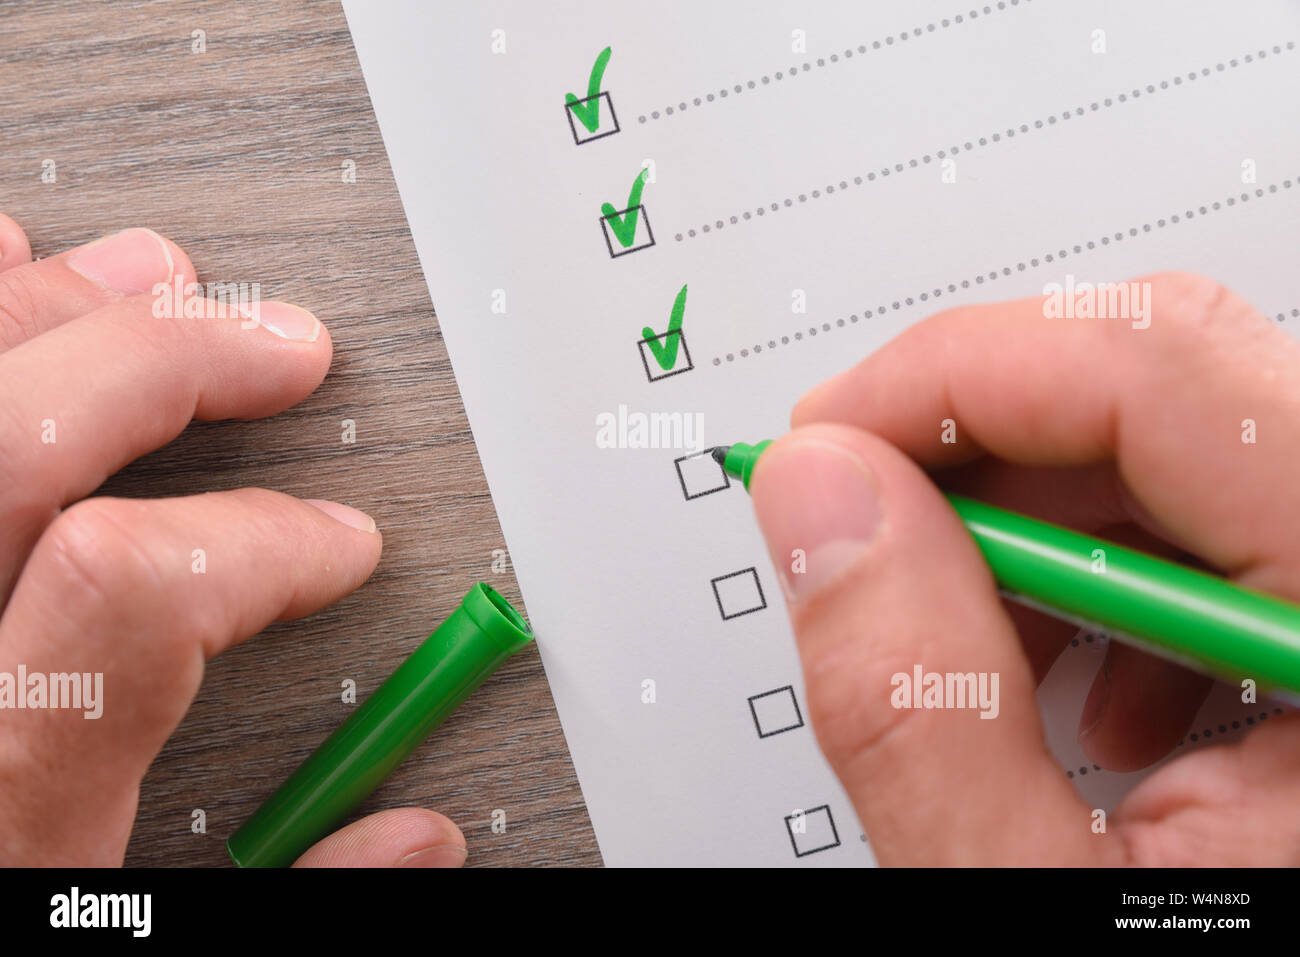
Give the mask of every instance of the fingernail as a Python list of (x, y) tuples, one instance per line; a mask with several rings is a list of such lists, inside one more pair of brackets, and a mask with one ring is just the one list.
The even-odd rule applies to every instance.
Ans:
[(410, 867), (445, 868), (462, 866), (467, 857), (467, 849), (456, 845), (442, 845), (422, 849), (405, 856), (397, 863), (397, 867), (405, 868)]
[(1110, 692), (1110, 683), (1108, 666), (1104, 661), (1101, 671), (1095, 680), (1085, 701), (1079, 725), (1077, 740), (1082, 740), (1099, 726), (1105, 714)]
[(753, 490), (755, 510), (788, 601), (804, 600), (839, 577), (868, 550), (881, 524), (883, 513), (869, 467), (848, 449), (820, 439), (807, 438), (794, 440), (768, 453), (757, 469)]
[(269, 301), (256, 303), (251, 306), (241, 307), (241, 312), (247, 314), (249, 319), (281, 338), (298, 341), (317, 341), (322, 325), (313, 314), (299, 307), (285, 303)]
[(67, 258), (67, 265), (78, 273), (105, 288), (127, 295), (133, 295), (151, 291), (156, 283), (170, 281), (174, 271), (174, 263), (169, 249), (163, 238), (149, 229), (133, 228), (100, 239), (74, 250)]
[(357, 530), (372, 533), (377, 530), (376, 524), (370, 516), (360, 510), (335, 502), (324, 500), (305, 500), (305, 501), (336, 520)]

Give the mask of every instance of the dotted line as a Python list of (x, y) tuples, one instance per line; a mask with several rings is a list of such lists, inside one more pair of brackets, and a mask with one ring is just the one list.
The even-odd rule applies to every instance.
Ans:
[[(769, 86), (773, 80), (780, 82), (784, 77), (795, 78), (802, 72), (809, 73), (814, 65), (820, 68), (853, 58), (855, 51), (851, 47), (846, 49), (842, 55), (836, 54), (790, 67), (788, 71), (779, 70), (732, 86), (720, 88), (717, 94), (712, 93), (694, 97), (691, 103), (695, 107), (737, 94), (763, 86)], [(960, 14), (900, 32), (896, 39), (905, 43), (910, 37), (916, 37), (971, 20), (977, 19), (981, 14), (980, 9), (972, 9), (964, 16)], [(661, 116), (669, 116), (686, 111), (690, 107), (685, 100), (665, 107), (663, 112), (656, 111), (638, 116), (638, 122), (643, 125), (649, 120), (658, 120)], [(857, 54), (865, 54), (869, 49), (876, 50), (895, 44), (895, 35), (888, 35), (869, 44), (860, 44), (856, 49)], [(994, 6), (1000, 11), (1010, 6), (1017, 7), (1022, 0), (1003, 0), (995, 5), (983, 5), (982, 12), (985, 16), (993, 14)], [(1032, 0), (1023, 0), (1026, 4)]]
[[(1232, 731), (1241, 730), (1242, 726), (1253, 726), (1257, 723), (1265, 721), (1271, 716), (1269, 712), (1261, 711), (1257, 716), (1249, 715), (1240, 720), (1235, 720), (1228, 723), (1222, 723), (1217, 726), (1217, 733), (1224, 736)], [(1198, 733), (1193, 731), (1187, 738), (1178, 742), (1178, 746), (1182, 746), (1189, 740), (1194, 743), (1202, 740), (1211, 738), (1215, 732), (1213, 728), (1207, 728)], [(1272, 712), (1273, 715), (1281, 715), (1284, 710), (1280, 707), (1275, 707)]]
[[(969, 289), (973, 284), (978, 286), (1040, 265), (1066, 259), (1072, 253), (1076, 255), (1105, 246), (1170, 226), (1229, 207), (1251, 201), (1252, 194), (1247, 191), (1234, 196), (1163, 218), (1124, 230), (1117, 231), (1086, 242), (1043, 254), (1028, 261), (978, 274), (971, 279), (950, 282), (946, 286), (947, 293), (954, 293), (959, 289)], [(916, 301), (925, 302), (942, 297), (946, 288), (937, 286), (933, 289), (864, 311), (861, 316), (855, 313), (845, 318), (808, 327), (807, 337), (829, 332), (834, 328), (844, 328), (847, 324), (857, 324), (859, 320), (912, 306)], [(765, 346), (759, 342), (751, 348), (741, 348), (738, 353), (725, 353), (725, 361), (732, 362), (738, 357), (744, 358), (806, 340), (804, 331), (798, 331), (769, 340)], [(1253, 198), (1259, 198), (1279, 192), (1279, 184), (1254, 189)], [(1283, 190), (1292, 189), (1293, 181), (1286, 178), (1280, 185)], [(721, 365), (724, 357), (714, 357), (711, 363), (715, 366)]]
[[(1019, 133), (1024, 134), (1057, 124), (1058, 120), (1065, 121), (1133, 100), (1139, 99), (1144, 91), (1140, 87), (1125, 93), (1063, 111), (1032, 122), (1021, 123), (1019, 127), (1008, 127), (1004, 132), (995, 132), (947, 149), (939, 149), (934, 155), (928, 154), (889, 166), (882, 167), (878, 173), (871, 171), (839, 182), (838, 191), (845, 192), (852, 186), (857, 186), (910, 169), (929, 164), (935, 159), (940, 160), (995, 143), (1001, 142), (1003, 138), (1012, 139)], [(698, 231), (694, 228), (675, 234), (675, 241), (679, 242), (700, 235), (723, 230), (728, 223), (732, 225), (792, 207), (796, 201), (801, 204), (824, 195), (830, 196), (838, 190), (836, 184), (827, 184), (823, 190), (817, 189), (749, 210), (730, 216), (728, 220), (720, 219), (702, 225)], [(1183, 85), (1185, 76), (1188, 82), (1194, 81), (1199, 77), (1209, 77), (1214, 72), (1220, 72), (1267, 58), (1269, 50), (1263, 49), (1216, 64), (1213, 68), (1203, 67), (1199, 72), (1194, 70), (1156, 83), (1150, 83), (1144, 88), (1147, 95)], [(1288, 41), (1284, 46), (1276, 45), (1271, 49), (1274, 55), (1295, 49), (1295, 41)]]
[(1293, 318), (1300, 318), (1300, 308), (1293, 308), (1287, 313), (1286, 311), (1278, 312), (1275, 318), (1280, 323), (1285, 321), (1288, 315)]
[[(1217, 729), (1217, 734), (1223, 736), (1242, 729), (1243, 725), (1250, 726), (1266, 721), (1270, 716), (1269, 712), (1261, 711), (1258, 716), (1250, 715), (1239, 720), (1218, 724)], [(1185, 739), (1178, 742), (1178, 747), (1184, 746), (1188, 740), (1194, 743), (1200, 740), (1209, 739), (1216, 733), (1215, 729), (1207, 728), (1198, 733), (1194, 732)], [(1090, 768), (1086, 766), (1081, 766), (1076, 770), (1065, 770), (1066, 777), (1073, 779), (1076, 775), (1083, 776), (1088, 774), (1090, 769), (1096, 773), (1105, 770), (1093, 763)], [(1271, 715), (1282, 715), (1284, 710), (1280, 707), (1275, 707)]]

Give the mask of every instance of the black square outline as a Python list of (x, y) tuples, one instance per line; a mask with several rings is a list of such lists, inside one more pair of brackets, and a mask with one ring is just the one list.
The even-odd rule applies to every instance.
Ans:
[[(731, 620), (755, 612), (766, 609), (767, 605), (756, 567), (751, 567), (711, 579), (711, 583), (717, 605), (723, 621)], [(717, 587), (718, 582), (746, 574), (752, 574), (762, 605), (729, 615), (725, 613)]]
[(702, 451), (685, 455), (674, 460), (674, 464), (686, 502), (730, 488), (729, 476), (719, 465), (719, 470), (724, 480), (724, 485), (694, 494), (689, 494), (680, 467), (680, 463), (688, 459), (698, 458), (711, 455), (713, 448)]
[[(647, 211), (642, 203), (623, 210), (619, 210), (607, 216), (599, 217), (602, 227), (602, 233), (605, 239), (611, 258), (617, 258), (653, 247), (655, 243)], [(613, 248), (610, 233), (611, 231), (606, 221), (614, 216), (623, 216), (634, 209), (639, 210), (647, 231), (649, 242), (639, 246), (635, 245), (615, 254)]]
[[(603, 91), (593, 96), (589, 96), (573, 103), (566, 103), (565, 110), (574, 140), (576, 146), (584, 145), (617, 133), (621, 130), (612, 102), (612, 98), (608, 92)], [(585, 139), (580, 139), (575, 124), (572, 106), (583, 104), (600, 97), (605, 97), (614, 123), (614, 129), (591, 136)]]
[[(675, 375), (690, 371), (694, 368), (686, 342), (684, 332), (680, 329), (652, 336), (638, 341), (638, 348), (649, 383), (657, 382)], [(662, 339), (670, 335), (677, 335), (679, 339), (679, 344), (684, 352), (687, 362), (686, 368), (675, 369), (657, 376), (652, 376), (647, 353), (646, 344), (656, 340)]]
[[(759, 738), (761, 739), (804, 727), (804, 723), (792, 684), (751, 696), (747, 699)], [(791, 703), (794, 707), (797, 723), (765, 733), (763, 731), (753, 703), (758, 699), (781, 693), (789, 691)]]
[(796, 858), (806, 856), (837, 847), (841, 844), (832, 814), (828, 803), (805, 810), (802, 814), (806, 820), (813, 812), (825, 810), (834, 838), (834, 843), (823, 845), (819, 847), (800, 852), (790, 823), (794, 817), (793, 813), (785, 817), (787, 830)]

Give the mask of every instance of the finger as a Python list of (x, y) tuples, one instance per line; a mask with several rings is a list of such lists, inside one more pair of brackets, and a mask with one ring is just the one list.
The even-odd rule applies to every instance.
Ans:
[(1170, 762), (1140, 782), (1117, 807), (1111, 819), (1129, 851), (1131, 863), (1149, 867), (1227, 866), (1252, 867), (1294, 867), (1300, 864), (1300, 817), (1294, 811), (1300, 800), (1300, 714), (1271, 717), (1261, 708), (1265, 719), (1236, 744), (1206, 747)]
[(1300, 346), (1227, 289), (1201, 277), (1169, 272), (1139, 280), (1150, 288), (1150, 327), (1136, 328), (1125, 319), (1045, 319), (1043, 298), (951, 310), (914, 327), (854, 368), (813, 391), (796, 407), (793, 422), (836, 421), (871, 430), (928, 467), (967, 461), (985, 452), (1019, 464), (1061, 467), (1116, 460), (1120, 477), (1139, 504), (1178, 544), (1256, 587), (1300, 598), (1300, 550), (1291, 531), (1300, 521), (1300, 501), (1293, 478), (1293, 451), (1300, 443)]
[[(915, 464), (878, 438), (851, 428), (823, 425), (797, 429), (771, 446), (757, 464), (751, 487), (755, 509), (775, 566), (783, 572), (802, 556), (806, 572), (782, 574), (802, 660), (810, 717), (820, 745), (855, 806), (879, 861), (884, 864), (1093, 863), (1103, 859), (1103, 846), (1089, 830), (1089, 814), (1047, 750), (1036, 701), (1033, 676), (983, 559), (952, 508)], [(972, 700), (950, 708), (909, 707), (903, 695), (918, 668), (923, 673), (973, 675)], [(962, 801), (948, 799), (953, 787), (963, 788)]]
[[(37, 675), (103, 676), (78, 682), (82, 707), (7, 710), (0, 748), (0, 792), (7, 794), (0, 846), (9, 862), (119, 863), (134, 813), (139, 780), (187, 709), (200, 684), (205, 660), (275, 621), (309, 614), (359, 587), (377, 564), (382, 540), (365, 514), (332, 502), (309, 503), (267, 490), (248, 489), (164, 500), (90, 498), (65, 511), (41, 537), (0, 620), (0, 673)], [(87, 834), (101, 834), (103, 822), (120, 822), (119, 832), (106, 834), (101, 845), (86, 847)], [(84, 693), (94, 696), (95, 704), (86, 708)]]
[(30, 246), (24, 232), (14, 220), (4, 214), (0, 214), (0, 272), (30, 262), (31, 258)]
[(1093, 762), (1109, 770), (1124, 772), (1140, 770), (1165, 756), (1185, 737), (1213, 684), (1211, 678), (1118, 642), (1110, 642), (1103, 665), (1090, 690), (1080, 717), (1078, 743)]
[(0, 357), (0, 446), (6, 450), (0, 501), (0, 598), (6, 595), (28, 550), (59, 509), (96, 490), (115, 470), (176, 437), (192, 419), (254, 418), (279, 412), (311, 393), (327, 372), (331, 351), (330, 337), (311, 313), (283, 303), (260, 303), (260, 327), (245, 329), (237, 315), (217, 318), (155, 318), (150, 297), (133, 297), (110, 305), (47, 332)]
[(16, 256), (26, 249), (25, 259), (7, 268), (8, 239), (0, 222), (0, 251), (6, 258), (0, 261), (0, 340), (0, 354), (48, 330), (129, 296), (151, 294), (157, 284), (183, 289), (195, 280), (194, 268), (182, 250), (172, 242), (147, 229), (130, 229), (33, 263), (24, 238)]
[(298, 859), (293, 866), (312, 868), (345, 867), (461, 867), (466, 860), (467, 852), (465, 839), (457, 826), (442, 814), (418, 808), (401, 808), (379, 812), (352, 823), (315, 844)]

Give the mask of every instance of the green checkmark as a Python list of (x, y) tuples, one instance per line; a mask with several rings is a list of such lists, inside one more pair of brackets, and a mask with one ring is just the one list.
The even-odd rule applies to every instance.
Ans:
[(566, 103), (568, 107), (589, 132), (595, 132), (599, 126), (599, 98), (601, 81), (612, 52), (610, 47), (606, 47), (598, 56), (590, 74), (585, 105), (580, 98), (570, 93), (566, 94)]
[(679, 344), (681, 339), (680, 331), (684, 314), (687, 292), (687, 285), (683, 285), (674, 302), (667, 332), (661, 336), (648, 326), (642, 329), (643, 337), (661, 368), (666, 371), (672, 368), (676, 363)]
[(601, 209), (603, 216), (609, 224), (610, 229), (623, 247), (628, 247), (632, 244), (635, 235), (642, 192), (649, 170), (643, 169), (634, 180), (623, 216), (617, 215), (618, 211), (611, 203), (603, 203)]

